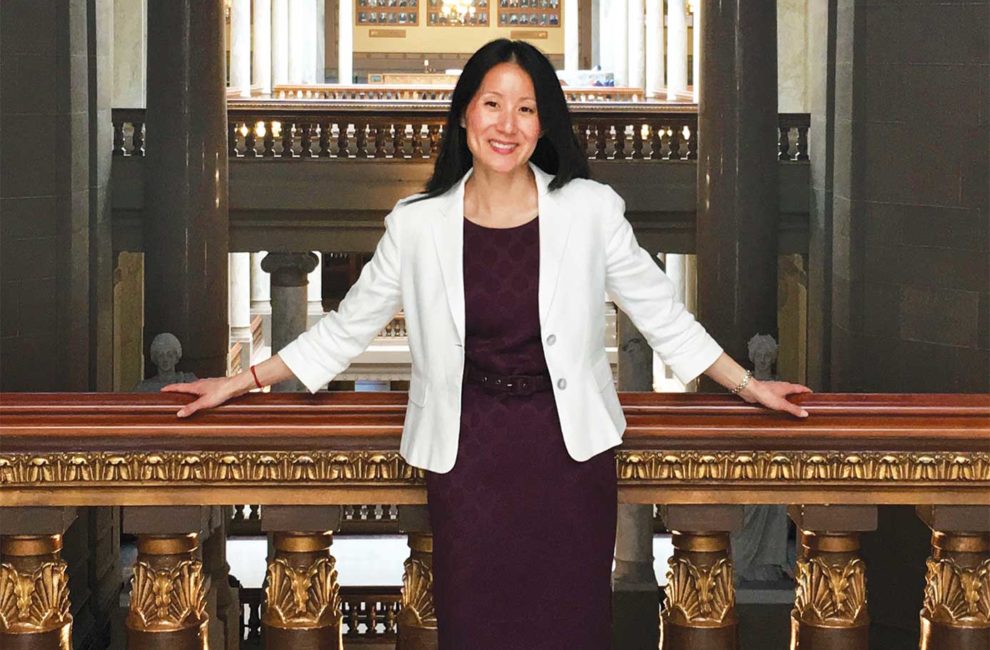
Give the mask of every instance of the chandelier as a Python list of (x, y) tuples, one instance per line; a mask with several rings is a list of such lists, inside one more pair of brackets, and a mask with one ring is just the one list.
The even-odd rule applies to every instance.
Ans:
[(472, 0), (442, 0), (441, 10), (445, 17), (448, 24), (467, 24), (469, 20), (475, 13), (475, 6)]

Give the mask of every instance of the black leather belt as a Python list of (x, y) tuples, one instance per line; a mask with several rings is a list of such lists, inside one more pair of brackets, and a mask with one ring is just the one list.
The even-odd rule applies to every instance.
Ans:
[(468, 363), (465, 367), (465, 381), (483, 386), (494, 391), (503, 392), (516, 395), (527, 395), (552, 389), (552, 384), (549, 374), (535, 375), (502, 375), (479, 369)]

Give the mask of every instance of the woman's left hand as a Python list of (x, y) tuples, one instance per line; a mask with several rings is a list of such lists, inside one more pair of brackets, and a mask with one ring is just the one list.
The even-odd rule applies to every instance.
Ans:
[(752, 378), (745, 389), (739, 393), (740, 397), (751, 403), (758, 403), (770, 409), (789, 413), (800, 418), (808, 417), (808, 412), (798, 405), (786, 400), (787, 396), (813, 392), (808, 386), (779, 381), (760, 381)]

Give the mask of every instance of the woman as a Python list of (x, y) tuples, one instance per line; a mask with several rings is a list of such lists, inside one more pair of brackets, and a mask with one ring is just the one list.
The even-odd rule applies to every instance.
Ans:
[(441, 650), (602, 650), (610, 646), (610, 578), (616, 521), (616, 476), (613, 452), (625, 426), (604, 348), (604, 295), (607, 291), (684, 382), (703, 372), (746, 400), (803, 417), (808, 414), (784, 398), (808, 388), (779, 382), (758, 382), (732, 360), (674, 298), (673, 286), (636, 242), (619, 196), (607, 186), (590, 181), (587, 160), (574, 138), (563, 92), (551, 65), (535, 47), (503, 39), (484, 45), (467, 63), (455, 89), (436, 166), (425, 193), (400, 202), (386, 219), (386, 231), (373, 257), (338, 309), (267, 361), (238, 376), (170, 386), (165, 390), (195, 393), (200, 398), (178, 411), (181, 418), (257, 387), (296, 376), (313, 392), (343, 370), (401, 307), (405, 314), (413, 368), (400, 453), (410, 464), (427, 470), (428, 503), (434, 537), (434, 595)]

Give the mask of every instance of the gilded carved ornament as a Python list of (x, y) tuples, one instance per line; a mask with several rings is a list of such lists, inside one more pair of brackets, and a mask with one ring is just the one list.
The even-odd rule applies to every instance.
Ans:
[(277, 558), (269, 564), (265, 590), (267, 604), (263, 618), (265, 624), (282, 628), (309, 628), (339, 625), (342, 618), (337, 573), (333, 558), (321, 557), (307, 567), (294, 567), (284, 558)]
[(674, 624), (697, 627), (719, 626), (727, 622), (734, 605), (734, 593), (732, 563), (724, 557), (708, 567), (694, 565), (687, 557), (672, 557), (668, 562), (666, 598), (663, 614)]
[(864, 623), (868, 617), (865, 566), (861, 559), (853, 559), (842, 564), (831, 565), (819, 556), (808, 560), (798, 560), (796, 568), (796, 588), (794, 613), (801, 622), (823, 625), (845, 626)]
[(403, 584), (401, 594), (400, 625), (403, 619), (413, 619), (405, 623), (418, 627), (436, 627), (437, 621), (434, 606), (432, 587), (432, 572), (430, 566), (421, 560), (411, 558), (407, 558), (404, 563)]
[(193, 560), (185, 560), (172, 567), (156, 569), (144, 561), (135, 562), (128, 625), (135, 630), (156, 631), (175, 631), (200, 624), (203, 619), (206, 606), (206, 595), (201, 563)]
[(67, 567), (63, 561), (55, 562), (46, 562), (29, 572), (21, 572), (8, 563), (0, 564), (0, 632), (17, 634), (45, 632), (63, 626), (70, 618), (70, 612)]
[(924, 617), (934, 622), (965, 626), (984, 627), (990, 626), (990, 560), (985, 560), (975, 568), (962, 568), (952, 559), (935, 560), (930, 558), (927, 562), (926, 583), (922, 613)]

